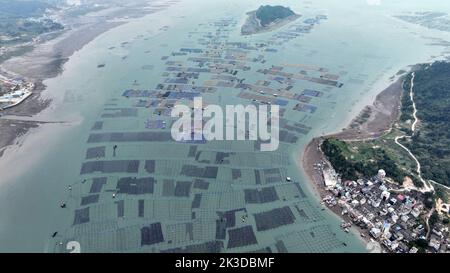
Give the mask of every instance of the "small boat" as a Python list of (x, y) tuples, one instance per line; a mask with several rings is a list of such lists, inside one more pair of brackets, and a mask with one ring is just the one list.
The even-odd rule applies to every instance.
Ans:
[(55, 238), (58, 233), (57, 231), (52, 234), (52, 238)]
[(60, 207), (62, 208), (66, 208), (66, 203), (65, 202), (61, 202)]

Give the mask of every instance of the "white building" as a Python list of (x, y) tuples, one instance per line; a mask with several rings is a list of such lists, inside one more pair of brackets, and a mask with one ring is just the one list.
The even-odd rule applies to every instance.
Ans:
[(386, 172), (382, 169), (381, 168), (378, 172), (377, 177), (378, 180), (383, 181), (386, 176)]
[(381, 194), (381, 199), (388, 200), (390, 197), (390, 192), (389, 192), (385, 190), (385, 192), (384, 190)]
[(375, 238), (379, 238), (381, 234), (381, 230), (377, 228), (373, 228), (370, 230), (370, 234)]

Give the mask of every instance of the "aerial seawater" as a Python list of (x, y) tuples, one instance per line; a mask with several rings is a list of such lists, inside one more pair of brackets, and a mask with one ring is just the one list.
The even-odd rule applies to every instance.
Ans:
[[(401, 21), (392, 16), (406, 12), (427, 11), (450, 12), (450, 6), (438, 1), (379, 1), (350, 0), (292, 1), (231, 1), (183, 0), (177, 4), (104, 33), (72, 56), (61, 75), (45, 82), (48, 87), (43, 95), (53, 99), (53, 104), (35, 119), (65, 122), (45, 125), (31, 132), (21, 140), (21, 147), (12, 147), (0, 160), (0, 251), (63, 252), (68, 241), (80, 241), (82, 251), (165, 251), (201, 245), (203, 250), (221, 246), (224, 251), (355, 252), (366, 252), (364, 243), (355, 232), (345, 233), (340, 227), (340, 220), (329, 211), (323, 210), (296, 162), (299, 153), (314, 136), (340, 130), (389, 83), (392, 76), (408, 66), (442, 57), (449, 49), (445, 43), (436, 43), (433, 37), (450, 41), (450, 33), (430, 29)], [(123, 92), (130, 89), (155, 90), (158, 84), (167, 84), (167, 79), (174, 78), (168, 67), (193, 66), (187, 58), (199, 56), (194, 54), (173, 55), (182, 48), (203, 49), (215, 42), (226, 44), (233, 57), (245, 53), (247, 70), (240, 70), (236, 76), (251, 85), (264, 80), (270, 89), (280, 83), (257, 70), (281, 67), (283, 72), (317, 75), (326, 73), (344, 86), (334, 87), (303, 80), (293, 80), (291, 92), (301, 93), (305, 89), (318, 91), (317, 96), (306, 96), (304, 104), (314, 106), (301, 111), (293, 110), (297, 102), (288, 102), (283, 118), (290, 122), (301, 123), (304, 129), (293, 143), (282, 143), (279, 150), (271, 154), (255, 150), (253, 142), (237, 143), (177, 144), (131, 141), (119, 143), (116, 156), (112, 143), (88, 143), (96, 122), (102, 122), (101, 133), (153, 131), (147, 119), (159, 120), (151, 107), (136, 107), (142, 101), (124, 96)], [(86, 150), (100, 146), (105, 149), (105, 160), (153, 160), (153, 173), (141, 166), (138, 172), (121, 176), (153, 177), (156, 182), (152, 184), (151, 194), (119, 193), (115, 199), (111, 197), (116, 187), (117, 173), (79, 173), (83, 163), (95, 161), (86, 159)], [(251, 36), (240, 36), (240, 28), (246, 17), (245, 12), (257, 9), (260, 4), (277, 4), (288, 6), (302, 17), (278, 30)], [(202, 94), (206, 101), (223, 105), (253, 103), (239, 95), (244, 90), (216, 85), (215, 92)], [(201, 168), (207, 165), (218, 167), (217, 177), (169, 174), (187, 165)], [(326, 19), (315, 24), (309, 32), (289, 39), (281, 33), (319, 15), (326, 15)], [(273, 198), (257, 197), (257, 201), (246, 198), (244, 191), (254, 192), (262, 188), (270, 188)], [(92, 180), (101, 176), (107, 178), (102, 191), (92, 190)], [(285, 215), (276, 223), (263, 223), (274, 211)], [(198, 158), (186, 158), (182, 151), (196, 145)], [(194, 81), (197, 86), (212, 80), (211, 74), (203, 73)], [(267, 44), (263, 49), (230, 48), (238, 43), (248, 45)], [(275, 179), (274, 172), (282, 178), (290, 176), (298, 188)], [(230, 226), (218, 224), (224, 217), (235, 224)], [(145, 231), (160, 235), (150, 238), (144, 237)], [(255, 183), (253, 173), (258, 173), (259, 184)], [(242, 241), (239, 236), (244, 234), (250, 239)], [(218, 151), (225, 161), (217, 161)], [(68, 207), (59, 208), (62, 201)], [(93, 192), (99, 195), (89, 199)]]

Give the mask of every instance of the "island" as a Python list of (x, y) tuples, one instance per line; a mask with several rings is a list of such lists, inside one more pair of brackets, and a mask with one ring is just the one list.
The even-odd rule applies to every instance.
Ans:
[(256, 10), (247, 13), (248, 17), (245, 23), (242, 27), (241, 32), (242, 35), (250, 35), (273, 30), (281, 27), (282, 26), (299, 18), (300, 16), (292, 11), (289, 7), (277, 6), (263, 5)]

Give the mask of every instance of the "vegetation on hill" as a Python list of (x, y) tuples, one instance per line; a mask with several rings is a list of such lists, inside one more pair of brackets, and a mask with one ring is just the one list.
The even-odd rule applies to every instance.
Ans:
[[(423, 65), (415, 72), (414, 87), (414, 99), (417, 109), (417, 116), (420, 122), (418, 130), (406, 145), (420, 161), (422, 168), (423, 177), (427, 179), (431, 179), (441, 184), (450, 185), (450, 63), (446, 62), (436, 62), (431, 65)], [(409, 93), (405, 92), (403, 100), (401, 121), (412, 120), (412, 105), (410, 101)], [(409, 90), (410, 86), (410, 75), (405, 84), (405, 90)]]
[(365, 177), (366, 178), (376, 175), (379, 169), (384, 169), (388, 177), (390, 177), (399, 183), (402, 183), (406, 173), (398, 167), (398, 165), (390, 154), (385, 150), (381, 148), (375, 148), (367, 146), (357, 151), (354, 151), (350, 149), (347, 143), (336, 139), (326, 139), (322, 144), (321, 149), (335, 169), (341, 175), (342, 179), (354, 180)]
[(266, 5), (258, 8), (256, 12), (256, 17), (259, 19), (262, 26), (266, 26), (278, 20), (291, 16), (296, 14), (290, 9), (286, 7), (280, 6), (274, 6)]

